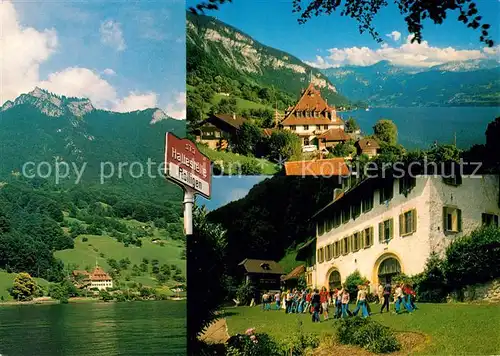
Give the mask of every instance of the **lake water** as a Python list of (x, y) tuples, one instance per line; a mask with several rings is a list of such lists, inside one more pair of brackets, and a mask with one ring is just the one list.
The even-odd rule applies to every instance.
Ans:
[(71, 356), (128, 355), (186, 355), (186, 303), (173, 301), (110, 303), (92, 303), (44, 305), (9, 306), (0, 307), (0, 356), (49, 356), (66, 355)]
[(360, 110), (339, 114), (346, 120), (350, 115), (355, 118), (365, 134), (372, 134), (374, 124), (381, 118), (393, 120), (398, 128), (398, 142), (406, 148), (427, 148), (435, 142), (442, 143), (453, 143), (455, 132), (457, 137), (457, 146), (465, 150), (474, 144), (485, 144), (485, 132), (488, 124), (500, 115), (500, 107), (424, 107), (422, 108), (372, 108), (368, 111)]

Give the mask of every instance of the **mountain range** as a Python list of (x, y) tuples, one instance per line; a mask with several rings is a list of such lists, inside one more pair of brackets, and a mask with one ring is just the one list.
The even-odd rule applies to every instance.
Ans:
[[(171, 132), (181, 137), (185, 136), (185, 121), (169, 118), (162, 110), (154, 108), (126, 113), (120, 113), (96, 109), (88, 98), (70, 98), (54, 94), (37, 87), (29, 93), (20, 95), (16, 100), (4, 102), (0, 110), (0, 177), (7, 177), (21, 174), (24, 162), (48, 162), (54, 170), (55, 162), (64, 162), (81, 168), (86, 163), (82, 182), (100, 186), (100, 174), (103, 166), (115, 169), (114, 177), (106, 181), (106, 188), (129, 191), (132, 185), (142, 198), (147, 199), (148, 194), (159, 196), (165, 194), (164, 198), (173, 197), (180, 200), (180, 189), (160, 179), (133, 179), (128, 172), (137, 176), (140, 172), (138, 163), (133, 171), (128, 167), (134, 162), (139, 162), (146, 170), (148, 158), (157, 164), (151, 170), (158, 176), (158, 166), (164, 159), (165, 132)], [(121, 161), (128, 164), (123, 167), (124, 176), (118, 177), (118, 165)], [(76, 175), (71, 169), (71, 174), (64, 183), (74, 184)]]
[(335, 84), (339, 91), (352, 100), (359, 100), (364, 101), (373, 106), (386, 107), (431, 106), (500, 106), (500, 63), (495, 60), (481, 59), (479, 60), (454, 61), (427, 68), (406, 67), (393, 65), (388, 61), (381, 61), (370, 66), (347, 66), (326, 69), (322, 72)]
[(264, 45), (236, 28), (214, 18), (203, 15), (197, 15), (187, 12), (187, 62), (188, 84), (192, 84), (192, 76), (199, 76), (202, 80), (204, 76), (223, 77), (231, 81), (266, 88), (272, 88), (285, 93), (294, 98), (300, 96), (302, 90), (312, 80), (325, 98), (331, 103), (337, 105), (343, 105), (349, 102), (343, 95), (339, 94), (334, 84), (322, 73), (317, 69), (306, 64), (296, 57), (283, 51)]

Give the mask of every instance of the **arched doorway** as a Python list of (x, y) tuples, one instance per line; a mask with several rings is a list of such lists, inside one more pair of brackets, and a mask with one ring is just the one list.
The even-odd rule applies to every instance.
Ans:
[(398, 260), (394, 257), (390, 257), (383, 260), (380, 264), (377, 272), (378, 276), (379, 283), (391, 283), (394, 276), (401, 273), (401, 266)]
[(333, 290), (336, 288), (341, 288), (341, 278), (340, 274), (338, 270), (333, 270), (330, 274), (328, 278), (328, 280), (329, 290)]

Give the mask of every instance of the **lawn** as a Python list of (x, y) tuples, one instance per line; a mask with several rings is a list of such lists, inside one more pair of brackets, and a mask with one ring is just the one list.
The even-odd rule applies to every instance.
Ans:
[[(273, 110), (273, 108), (266, 105), (254, 102), (244, 99), (238, 97), (234, 97), (236, 100), (236, 104), (237, 108), (242, 110), (251, 109), (268, 109)], [(219, 103), (223, 98), (227, 99), (231, 98), (230, 97), (219, 94), (215, 94), (212, 100), (212, 104), (215, 105)]]
[[(373, 314), (372, 318), (395, 330), (402, 331), (412, 331), (424, 333), (430, 336), (430, 343), (420, 350), (418, 354), (431, 355), (461, 355), (466, 354), (485, 355), (500, 354), (500, 306), (492, 304), (416, 304), (420, 308), (411, 315), (407, 314), (396, 315), (390, 314)], [(313, 324), (309, 314), (298, 315), (294, 314), (287, 315), (282, 311), (263, 312), (260, 307), (240, 307), (226, 309), (228, 327), (231, 335), (242, 332), (251, 327), (255, 327), (257, 332), (265, 332), (278, 339), (282, 339), (297, 330), (298, 322), (302, 321), (304, 331), (318, 335), (334, 334), (335, 320)], [(377, 305), (372, 305), (372, 311), (377, 313)]]
[[(61, 259), (65, 265), (72, 264), (77, 265), (79, 269), (83, 269), (89, 266), (94, 266), (96, 262), (106, 270), (110, 268), (106, 261), (109, 257), (118, 260), (129, 257), (131, 262), (129, 272), (134, 264), (140, 265), (144, 257), (150, 260), (157, 259), (160, 265), (165, 264), (175, 264), (182, 270), (185, 276), (186, 265), (186, 261), (181, 259), (181, 253), (183, 246), (181, 242), (170, 240), (163, 240), (164, 246), (152, 243), (149, 238), (143, 238), (141, 247), (130, 246), (126, 248), (123, 244), (108, 236), (81, 235), (76, 238), (74, 249), (70, 249), (54, 252), (55, 257)], [(146, 273), (141, 276), (130, 276), (130, 280), (144, 285), (155, 286), (157, 282)], [(167, 284), (172, 285), (177, 283), (170, 279)], [(83, 242), (82, 237), (87, 237), (88, 241)], [(104, 258), (100, 255), (104, 253)], [(125, 276), (127, 273), (122, 272)]]
[[(14, 280), (17, 274), (15, 273), (8, 273), (4, 271), (0, 270), (0, 298), (3, 297), (5, 301), (6, 300), (12, 300), (12, 298), (9, 294), (7, 290), (8, 288), (12, 287), (13, 283)], [(44, 286), (48, 286), (49, 282), (44, 279), (39, 278), (35, 278), (36, 282), (40, 285)]]
[(244, 156), (229, 152), (219, 151), (213, 150), (203, 145), (197, 145), (199, 150), (204, 154), (208, 156), (211, 161), (221, 161), (225, 162), (236, 171), (244, 162), (248, 161), (255, 160), (259, 163), (262, 168), (262, 175), (273, 175), (278, 172), (277, 165), (265, 159), (262, 159)]

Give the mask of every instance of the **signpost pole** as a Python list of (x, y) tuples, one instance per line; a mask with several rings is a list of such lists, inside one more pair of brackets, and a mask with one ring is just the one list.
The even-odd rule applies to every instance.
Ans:
[(184, 192), (184, 223), (185, 235), (189, 236), (193, 234), (193, 223), (192, 219), (193, 215), (193, 207), (194, 203), (195, 191), (189, 188), (190, 187), (185, 187)]

